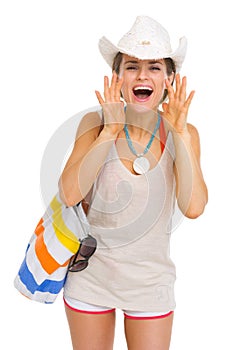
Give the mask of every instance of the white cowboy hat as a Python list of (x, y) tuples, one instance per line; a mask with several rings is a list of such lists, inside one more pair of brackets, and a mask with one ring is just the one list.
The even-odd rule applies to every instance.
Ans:
[(132, 27), (120, 40), (117, 46), (113, 44), (104, 36), (99, 40), (99, 49), (103, 57), (112, 68), (114, 58), (118, 52), (120, 52), (139, 59), (153, 59), (172, 58), (175, 64), (177, 73), (180, 70), (185, 57), (187, 46), (187, 41), (185, 37), (180, 38), (179, 45), (177, 49), (173, 52), (171, 48), (169, 33), (155, 20), (147, 16), (138, 16), (135, 21)]

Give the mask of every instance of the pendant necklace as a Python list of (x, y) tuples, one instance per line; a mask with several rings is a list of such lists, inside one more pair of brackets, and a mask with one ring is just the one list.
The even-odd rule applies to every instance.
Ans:
[(145, 157), (144, 156), (149, 150), (153, 141), (155, 137), (156, 133), (160, 126), (161, 118), (160, 114), (158, 112), (158, 119), (152, 134), (149, 141), (144, 150), (142, 153), (137, 153), (132, 143), (132, 141), (130, 137), (128, 129), (127, 124), (125, 124), (124, 129), (125, 134), (129, 149), (130, 149), (133, 154), (137, 157), (133, 162), (133, 169), (135, 173), (140, 175), (145, 173), (149, 170), (150, 166), (149, 160)]

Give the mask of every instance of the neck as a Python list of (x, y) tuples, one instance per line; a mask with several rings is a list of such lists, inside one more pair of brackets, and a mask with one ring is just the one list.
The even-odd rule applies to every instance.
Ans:
[(148, 133), (152, 133), (158, 120), (158, 113), (160, 113), (156, 110), (151, 110), (145, 107), (144, 107), (137, 105), (132, 104), (128, 104), (126, 108), (126, 123), (132, 135), (133, 134), (137, 134), (141, 137)]

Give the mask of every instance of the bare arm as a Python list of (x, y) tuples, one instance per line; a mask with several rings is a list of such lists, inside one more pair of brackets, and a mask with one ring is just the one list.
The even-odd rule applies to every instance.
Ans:
[(185, 76), (180, 82), (180, 77), (177, 73), (176, 78), (176, 85), (175, 92), (167, 80), (166, 85), (168, 92), (169, 102), (162, 105), (164, 110), (163, 115), (168, 124), (173, 136), (176, 156), (175, 161), (176, 193), (179, 206), (184, 215), (190, 218), (195, 218), (202, 214), (208, 199), (208, 194), (206, 185), (203, 176), (200, 164), (200, 144), (198, 132), (195, 127), (187, 123), (187, 117), (190, 104), (194, 95), (194, 90), (189, 95), (187, 99), (186, 94), (186, 80)]
[(91, 188), (98, 174), (106, 159), (110, 149), (124, 125), (125, 115), (123, 105), (120, 101), (120, 93), (122, 82), (117, 80), (117, 76), (113, 75), (110, 85), (107, 77), (104, 78), (104, 99), (102, 98), (100, 93), (96, 92), (97, 98), (102, 106), (104, 118), (104, 125), (102, 130), (100, 133), (100, 118), (96, 113), (96, 116), (92, 113), (85, 116), (78, 130), (77, 136), (73, 150), (60, 177), (59, 184), (59, 189), (61, 198), (66, 205), (72, 206), (81, 201), (87, 194)]
[(174, 166), (176, 181), (176, 193), (179, 206), (184, 215), (190, 218), (195, 218), (202, 214), (208, 199), (208, 194), (206, 185), (203, 176), (200, 164), (200, 144), (198, 132), (194, 126), (187, 124), (188, 131), (182, 135), (174, 134), (174, 140), (176, 152), (175, 168)]
[(95, 180), (97, 175), (104, 163), (111, 147), (116, 137), (114, 134), (109, 134), (104, 128), (99, 135), (100, 126), (95, 126), (91, 128), (88, 119), (93, 116), (87, 115), (83, 119), (81, 128), (84, 131), (78, 130), (77, 137), (71, 154), (60, 177), (59, 184), (59, 189), (61, 198), (66, 205), (72, 206), (81, 201), (89, 191)]

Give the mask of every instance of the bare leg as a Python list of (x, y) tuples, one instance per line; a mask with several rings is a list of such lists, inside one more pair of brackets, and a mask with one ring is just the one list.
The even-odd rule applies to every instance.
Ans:
[(71, 337), (72, 338), (73, 350), (112, 350), (113, 348), (114, 337), (115, 321), (115, 312), (113, 312), (102, 314), (87, 314), (79, 312), (74, 311), (69, 308), (65, 306), (66, 313), (70, 329)]
[(125, 333), (128, 346), (128, 350), (169, 350), (171, 337), (172, 328), (173, 320), (173, 313), (169, 316), (164, 318), (149, 320), (137, 320), (125, 319)]

